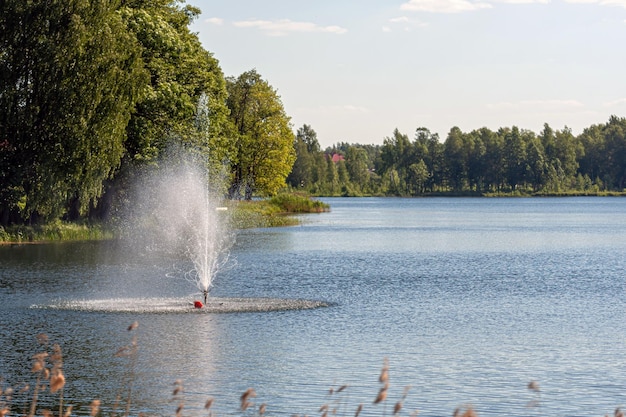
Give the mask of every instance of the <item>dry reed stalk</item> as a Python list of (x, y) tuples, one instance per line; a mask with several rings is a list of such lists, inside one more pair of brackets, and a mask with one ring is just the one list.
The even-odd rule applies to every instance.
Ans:
[[(623, 411), (619, 407), (615, 409), (614, 413), (614, 417), (623, 417), (625, 416)], [(609, 417), (608, 413), (607, 415), (606, 413), (605, 417)]]
[(541, 406), (540, 405), (540, 397), (541, 393), (539, 384), (536, 381), (532, 380), (527, 384), (527, 389), (535, 393), (535, 398), (528, 402), (526, 406), (528, 408), (532, 408)]
[(254, 404), (248, 401), (248, 399), (256, 397), (256, 393), (254, 389), (253, 388), (249, 388), (241, 395), (240, 400), (240, 405), (241, 411), (244, 411), (249, 407), (253, 405)]
[(454, 417), (477, 417), (477, 413), (474, 411), (472, 407), (468, 406), (468, 408), (467, 406), (463, 412), (463, 408), (458, 408), (454, 411), (453, 416)]
[(395, 416), (399, 415), (400, 412), (402, 408), (403, 404), (401, 401), (399, 401), (395, 404), (393, 413)]
[(211, 408), (214, 402), (214, 400), (213, 398), (209, 398), (205, 403), (205, 404), (204, 408), (207, 409), (207, 410)]
[(354, 417), (359, 417), (360, 414), (363, 409), (363, 405), (362, 403), (357, 407)]
[(389, 362), (387, 358), (385, 358), (384, 361), (383, 367), (381, 371), (381, 373), (379, 377), (379, 382), (382, 383), (387, 383), (389, 379)]
[(182, 412), (184, 407), (183, 388), (183, 381), (179, 379), (174, 382), (174, 389), (172, 395), (172, 401), (178, 401), (177, 409), (175, 413), (176, 417), (182, 417)]
[(387, 396), (388, 385), (385, 385), (384, 387), (380, 389), (378, 394), (376, 398), (373, 403), (376, 404), (383, 402), (386, 400)]
[(101, 402), (97, 399), (96, 399), (92, 401), (90, 405), (90, 417), (94, 417), (98, 414), (100, 407)]
[(36, 413), (36, 409), (38, 400), (39, 391), (43, 388), (41, 384), (42, 376), (44, 379), (47, 370), (45, 366), (45, 359), (48, 355), (47, 352), (41, 352), (34, 355), (33, 358), (34, 361), (31, 370), (32, 373), (37, 373), (37, 377), (33, 394), (31, 401), (31, 405), (28, 417), (34, 417)]

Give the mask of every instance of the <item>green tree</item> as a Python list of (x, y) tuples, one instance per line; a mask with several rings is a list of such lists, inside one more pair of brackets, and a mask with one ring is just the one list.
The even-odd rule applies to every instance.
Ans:
[(321, 192), (328, 195), (338, 195), (340, 187), (339, 182), (339, 175), (337, 167), (330, 156), (327, 153), (325, 158), (326, 166), (325, 175)]
[(369, 192), (369, 170), (368, 168), (369, 164), (368, 155), (365, 149), (357, 145), (353, 145), (348, 147), (346, 154), (346, 167), (349, 174), (350, 181), (354, 185), (356, 190), (361, 193), (365, 192)]
[(526, 158), (527, 144), (525, 140), (525, 132), (520, 130), (518, 127), (514, 126), (511, 128), (502, 129), (498, 132), (504, 137), (504, 159), (506, 179), (512, 189), (516, 190), (518, 186), (525, 183), (527, 171), (527, 163)]
[(464, 135), (458, 127), (453, 127), (450, 131), (444, 143), (444, 155), (446, 163), (448, 180), (450, 185), (454, 191), (459, 191), (463, 190), (467, 179), (468, 167), (468, 153)]
[(126, 148), (129, 156), (136, 161), (153, 161), (173, 139), (183, 146), (195, 148), (208, 155), (213, 163), (220, 163), (231, 156), (233, 151), (231, 144), (232, 128), (228, 117), (226, 81), (217, 60), (202, 47), (197, 35), (189, 31), (189, 26), (200, 13), (199, 9), (189, 6), (181, 7), (169, 0), (156, 0), (148, 2), (136, 0), (127, 2), (127, 7), (122, 8), (122, 16), (129, 30), (138, 40), (141, 46), (143, 62), (150, 75), (150, 80), (144, 87), (143, 98), (136, 106), (129, 124)]
[(444, 175), (444, 146), (439, 140), (438, 134), (429, 132), (431, 131), (425, 127), (421, 127), (416, 129), (414, 142), (415, 162), (423, 160), (426, 165), (429, 174), (426, 186), (427, 189), (432, 192), (438, 187), (442, 187)]
[(294, 142), (294, 147), (296, 155), (296, 159), (291, 172), (287, 178), (287, 183), (293, 187), (300, 188), (304, 187), (309, 189), (320, 180), (321, 176), (318, 169), (318, 157), (321, 152), (316, 132), (310, 126), (305, 124), (297, 132)]
[(124, 152), (125, 127), (147, 77), (142, 68), (139, 46), (126, 27), (114, 3), (83, 0), (54, 0), (43, 2), (28, 2), (17, 0), (4, 0), (0, 7), (0, 181), (0, 222), (36, 222), (57, 218), (63, 214), (73, 218), (83, 213), (101, 196), (103, 181), (114, 173)]
[(605, 178), (611, 183), (611, 188), (622, 192), (626, 187), (626, 118), (620, 118), (616, 116), (611, 116), (608, 123), (605, 124), (603, 131), (605, 146), (605, 152), (604, 159), (606, 166), (606, 171)]
[(546, 164), (544, 151), (541, 139), (536, 137), (528, 144), (527, 151), (527, 163), (529, 168), (528, 179), (532, 186), (535, 192), (540, 190), (545, 185), (546, 177)]
[[(408, 162), (412, 149), (410, 141), (407, 135), (402, 133), (396, 128), (393, 133), (393, 137), (388, 137), (384, 139), (381, 151), (379, 171), (381, 176), (386, 177), (389, 181), (389, 192), (396, 195), (405, 195), (407, 192)], [(395, 174), (390, 173), (395, 172)]]
[(237, 78), (229, 77), (227, 81), (228, 97), (227, 103), (231, 112), (230, 116), (236, 130), (235, 150), (231, 160), (231, 183), (229, 194), (231, 198), (240, 198), (251, 199), (253, 194), (272, 195), (285, 185), (285, 179), (291, 171), (295, 158), (295, 152), (293, 147), (294, 137), (289, 124), (290, 119), (286, 114), (278, 94), (254, 69), (242, 74)]
[(606, 159), (605, 140), (603, 129), (604, 129), (604, 124), (601, 125), (595, 124), (584, 129), (579, 138), (581, 145), (585, 151), (579, 161), (579, 169), (581, 173), (595, 180), (606, 176), (606, 166), (604, 163)]
[(422, 159), (417, 163), (411, 164), (409, 167), (410, 177), (411, 183), (414, 187), (414, 194), (421, 194), (425, 192), (426, 186), (428, 180), (430, 175), (427, 167), (424, 161)]

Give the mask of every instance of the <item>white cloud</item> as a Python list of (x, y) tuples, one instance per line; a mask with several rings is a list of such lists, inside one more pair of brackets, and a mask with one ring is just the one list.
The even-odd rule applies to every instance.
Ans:
[(209, 18), (205, 20), (207, 22), (216, 25), (222, 25), (224, 22), (224, 20), (220, 18), (214, 17), (213, 18)]
[(582, 103), (576, 100), (523, 100), (516, 102), (507, 102), (493, 103), (488, 105), (488, 108), (495, 109), (505, 109), (509, 110), (532, 109), (548, 111), (552, 111), (567, 108), (578, 108), (583, 107)]
[(607, 107), (612, 107), (617, 106), (626, 105), (626, 98), (621, 98), (608, 102), (604, 103), (604, 106)]
[[(515, 4), (549, 4), (551, 0), (462, 0), (409, 0), (400, 6), (400, 10), (429, 12), (436, 13), (455, 13), (494, 8), (494, 3)], [(575, 2), (611, 2), (626, 3), (626, 0), (568, 0)]]
[(401, 24), (404, 31), (411, 31), (414, 27), (423, 28), (429, 25), (427, 23), (413, 19), (411, 19), (405, 16), (399, 16), (401, 17), (392, 18), (387, 21), (392, 25), (390, 26), (384, 26), (383, 29), (384, 32), (390, 32), (393, 30), (392, 27), (396, 27)]
[(400, 6), (400, 10), (413, 11), (418, 11), (438, 13), (456, 13), (491, 8), (491, 4), (485, 2), (465, 0), (410, 0)]
[(367, 107), (350, 104), (343, 105), (322, 105), (315, 107), (301, 108), (300, 110), (313, 113), (319, 115), (327, 116), (328, 115), (338, 116), (339, 115), (351, 115), (366, 114), (371, 113), (371, 109), (367, 108)]
[(626, 0), (563, 0), (568, 3), (583, 4), (597, 4), (603, 6), (615, 6), (619, 7), (626, 8)]
[(283, 36), (289, 33), (313, 33), (315, 32), (322, 33), (343, 34), (347, 32), (347, 29), (337, 26), (320, 26), (314, 23), (308, 22), (302, 22), (292, 21), (288, 19), (282, 19), (274, 21), (260, 20), (254, 20), (238, 21), (233, 23), (236, 27), (247, 28), (256, 28), (272, 36)]
[(537, 3), (542, 4), (546, 4), (550, 3), (551, 0), (491, 0), (498, 3), (517, 4), (533, 4)]

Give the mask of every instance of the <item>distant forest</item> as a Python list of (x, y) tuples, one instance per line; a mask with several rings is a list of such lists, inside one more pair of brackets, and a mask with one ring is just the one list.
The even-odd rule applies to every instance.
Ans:
[(367, 145), (340, 143), (321, 151), (315, 131), (308, 124), (298, 129), (294, 145), (297, 157), (287, 181), (290, 187), (321, 196), (362, 196), (366, 195), (419, 196), (438, 194), (455, 195), (588, 195), (623, 193), (626, 185), (626, 119), (612, 116), (607, 123), (592, 125), (576, 136), (568, 128), (553, 130), (547, 123), (539, 134), (516, 127), (504, 127), (494, 131), (486, 128), (465, 132), (454, 126), (443, 140), (425, 128), (418, 128), (412, 138), (396, 129), (391, 136), (385, 138), (382, 145)]

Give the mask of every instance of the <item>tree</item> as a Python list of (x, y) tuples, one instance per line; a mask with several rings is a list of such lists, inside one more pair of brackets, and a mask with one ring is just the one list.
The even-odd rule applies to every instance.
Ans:
[[(411, 151), (411, 144), (407, 135), (402, 133), (396, 128), (393, 133), (393, 137), (388, 137), (384, 139), (381, 149), (381, 163), (379, 170), (382, 176), (388, 176), (390, 189), (391, 192), (397, 195), (402, 195), (406, 193), (408, 172), (408, 164), (406, 163), (409, 158)], [(391, 175), (392, 170), (398, 175)]]
[(429, 173), (426, 165), (424, 161), (420, 160), (418, 163), (410, 164), (409, 169), (411, 182), (414, 186), (414, 194), (421, 194), (425, 192), (425, 188), (429, 177)]
[(606, 177), (610, 182), (612, 188), (622, 192), (626, 186), (626, 118), (620, 118), (616, 116), (611, 116), (608, 123), (604, 126), (603, 131), (605, 142), (605, 149), (606, 153), (604, 157), (607, 171)]
[(443, 152), (444, 148), (443, 144), (439, 141), (439, 137), (437, 133), (431, 133), (430, 130), (424, 127), (416, 128), (414, 146), (417, 161), (423, 160), (426, 165), (428, 172), (428, 179), (425, 185), (432, 193), (437, 186), (441, 186), (443, 181), (444, 159)]
[(237, 78), (229, 77), (227, 81), (228, 97), (227, 103), (231, 112), (230, 116), (236, 130), (235, 150), (231, 160), (231, 185), (229, 189), (230, 197), (250, 199), (255, 192), (265, 195), (273, 195), (283, 186), (295, 160), (295, 152), (293, 147), (294, 137), (289, 124), (290, 119), (286, 114), (278, 94), (254, 69), (242, 74)]
[(518, 127), (514, 126), (511, 128), (502, 129), (498, 132), (504, 137), (504, 159), (506, 178), (508, 183), (514, 191), (518, 185), (523, 184), (526, 179), (527, 168), (526, 161), (526, 143), (524, 139), (524, 131), (520, 131)]
[(19, 222), (33, 223), (57, 218), (64, 213), (73, 218), (81, 214), (101, 196), (103, 180), (113, 174), (123, 155), (125, 131), (133, 107), (147, 78), (142, 66), (138, 44), (128, 31), (113, 3), (82, 0), (53, 0), (45, 2), (26, 2), (19, 0), (5, 0), (0, 8), (0, 181), (3, 185), (0, 191), (0, 223), (5, 224)]
[(297, 132), (294, 142), (294, 147), (296, 155), (296, 159), (291, 172), (287, 178), (287, 183), (294, 187), (309, 187), (320, 179), (322, 175), (319, 175), (317, 163), (320, 152), (320, 148), (316, 133), (311, 126), (304, 124)]
[(453, 127), (450, 131), (444, 143), (444, 153), (447, 170), (447, 174), (450, 185), (454, 191), (461, 191), (467, 178), (468, 168), (468, 153), (466, 147), (464, 135), (458, 127)]
[[(233, 132), (228, 117), (226, 81), (217, 60), (203, 48), (196, 34), (190, 32), (189, 26), (200, 13), (199, 9), (189, 6), (181, 8), (169, 0), (156, 0), (148, 2), (128, 2), (133, 6), (122, 8), (122, 16), (130, 31), (137, 39), (141, 46), (143, 62), (150, 75), (150, 80), (144, 87), (144, 97), (137, 103), (128, 127), (127, 152), (133, 161), (151, 161), (157, 158), (172, 139), (186, 147), (193, 147), (199, 149), (216, 164), (231, 156), (232, 151), (230, 138)], [(198, 120), (204, 120), (205, 124), (198, 124)]]
[(360, 193), (368, 190), (369, 182), (369, 173), (368, 166), (369, 162), (366, 150), (356, 144), (348, 147), (346, 154), (346, 168), (349, 175), (350, 181)]

